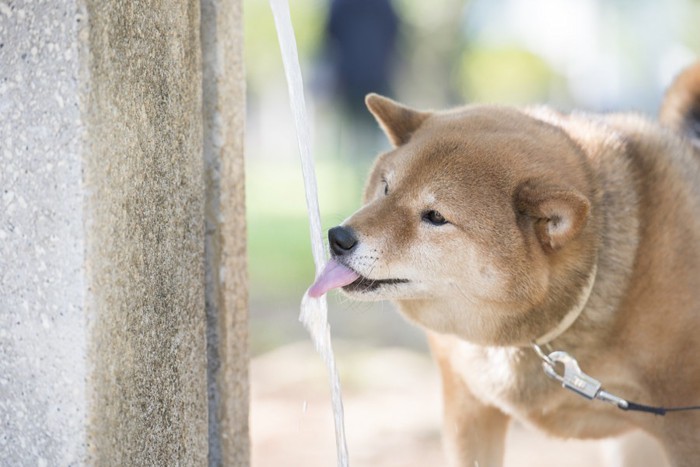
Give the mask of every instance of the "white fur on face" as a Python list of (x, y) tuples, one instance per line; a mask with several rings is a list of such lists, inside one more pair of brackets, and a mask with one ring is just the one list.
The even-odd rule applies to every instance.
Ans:
[(462, 302), (466, 301), (476, 306), (484, 299), (497, 295), (503, 284), (502, 276), (490, 263), (475, 243), (470, 242), (454, 225), (435, 226), (425, 223), (418, 223), (414, 242), (402, 251), (397, 251), (384, 236), (379, 235), (369, 236), (363, 233), (361, 226), (353, 226), (351, 217), (345, 224), (352, 225), (358, 238), (358, 245), (352, 253), (343, 259), (344, 263), (365, 278), (372, 280), (388, 280), (395, 279), (406, 280), (406, 283), (383, 285), (375, 290), (360, 292), (350, 290), (349, 295), (356, 299), (365, 300), (404, 299), (426, 299), (438, 297), (454, 297)]

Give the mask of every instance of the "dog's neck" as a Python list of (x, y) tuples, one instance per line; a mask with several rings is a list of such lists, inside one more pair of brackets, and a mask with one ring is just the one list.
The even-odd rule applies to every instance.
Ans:
[(593, 266), (585, 286), (581, 292), (575, 305), (567, 312), (559, 323), (553, 328), (540, 337), (534, 340), (534, 344), (545, 345), (560, 336), (569, 329), (581, 314), (588, 303), (591, 294), (596, 281), (597, 269), (597, 261)]

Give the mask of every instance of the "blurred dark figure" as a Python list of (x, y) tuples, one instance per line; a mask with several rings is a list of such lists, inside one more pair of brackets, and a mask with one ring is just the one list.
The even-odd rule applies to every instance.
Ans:
[(389, 0), (331, 0), (327, 29), (328, 56), (332, 69), (336, 91), (353, 118), (366, 119), (368, 115), (364, 105), (364, 98), (367, 93), (375, 92), (391, 96), (391, 86), (393, 62), (399, 22), (397, 15)]

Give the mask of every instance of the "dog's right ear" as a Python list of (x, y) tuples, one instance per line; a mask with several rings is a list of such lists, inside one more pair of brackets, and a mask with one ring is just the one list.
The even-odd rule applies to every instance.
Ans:
[(575, 189), (530, 182), (526, 182), (520, 186), (515, 195), (515, 206), (519, 214), (529, 218), (531, 227), (545, 251), (550, 252), (556, 251), (577, 237), (586, 225), (590, 215), (591, 205), (587, 198)]
[(366, 96), (365, 101), (366, 105), (377, 121), (393, 145), (397, 147), (407, 143), (413, 134), (430, 115), (430, 113), (418, 111), (404, 106), (390, 99), (377, 94), (371, 93)]

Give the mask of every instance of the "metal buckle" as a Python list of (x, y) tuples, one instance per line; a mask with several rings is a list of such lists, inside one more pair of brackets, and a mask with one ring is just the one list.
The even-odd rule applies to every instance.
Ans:
[(601, 382), (582, 372), (575, 359), (565, 352), (561, 351), (556, 351), (549, 354), (548, 357), (554, 364), (561, 363), (564, 365), (564, 374), (561, 375), (556, 372), (555, 365), (551, 365), (546, 362), (543, 363), (543, 369), (548, 376), (560, 382), (563, 387), (573, 391), (589, 399), (595, 399), (601, 388)]
[[(537, 344), (533, 343), (532, 346), (542, 361), (542, 366), (546, 375), (555, 380), (561, 383), (562, 387), (570, 390), (590, 400), (597, 399), (611, 404), (621, 408), (628, 408), (628, 402), (603, 390), (599, 381), (583, 372), (580, 368), (577, 361), (572, 356), (565, 352), (561, 351), (554, 351), (547, 355), (542, 350)], [(558, 363), (563, 364), (564, 368), (563, 375), (556, 372), (556, 367)]]

